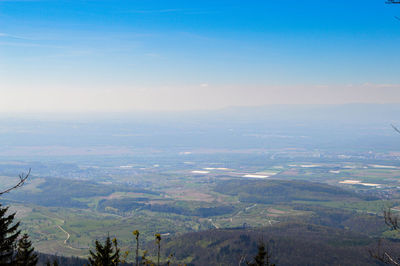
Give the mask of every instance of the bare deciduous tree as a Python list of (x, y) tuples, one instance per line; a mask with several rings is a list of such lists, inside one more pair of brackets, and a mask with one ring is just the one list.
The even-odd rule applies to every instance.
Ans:
[[(370, 256), (378, 260), (387, 264), (398, 265), (400, 265), (400, 258), (395, 258), (386, 251), (385, 248), (382, 248), (382, 240), (379, 240), (378, 245), (378, 247), (374, 250), (369, 250)], [(399, 231), (400, 227), (398, 223), (399, 217), (398, 215), (393, 214), (393, 213), (390, 208), (388, 210), (384, 210), (384, 217), (386, 225), (392, 230)]]
[(400, 265), (400, 263), (397, 261), (390, 255), (388, 253), (383, 247), (382, 249), (382, 240), (379, 240), (377, 248), (374, 250), (369, 250), (370, 256), (386, 264), (399, 265)]
[[(400, 0), (387, 0), (386, 3), (387, 4), (400, 4)], [(394, 17), (398, 20), (400, 20), (400, 17), (396, 16)], [(398, 131), (397, 128), (396, 130)]]
[(3, 191), (0, 191), (0, 196), (13, 190), (17, 188), (22, 186), (25, 182), (29, 176), (31, 172), (31, 170), (30, 168), (27, 174), (23, 173), (19, 175), (19, 179), (20, 179), (18, 183), (15, 185)]
[[(387, 264), (398, 265), (400, 265), (400, 258), (395, 259), (393, 256), (389, 255), (387, 251), (386, 252), (384, 248), (382, 248), (382, 240), (379, 240), (377, 249), (375, 250), (369, 250), (370, 256), (378, 260)], [(389, 209), (385, 210), (384, 211), (384, 217), (385, 223), (391, 230), (400, 231), (399, 219), (398, 215), (393, 214), (393, 213), (390, 207)], [(395, 126), (391, 124), (392, 128), (398, 133), (400, 134), (400, 130)], [(400, 1), (399, 1), (392, 0), (388, 2), (400, 4)]]

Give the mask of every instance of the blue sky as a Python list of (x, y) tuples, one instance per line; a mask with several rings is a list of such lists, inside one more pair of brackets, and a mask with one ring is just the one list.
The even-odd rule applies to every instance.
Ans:
[(400, 42), (400, 22), (393, 17), (400, 16), (400, 5), (386, 5), (383, 0), (357, 1), (268, 1), (117, 1), (0, 0), (0, 112), (31, 111), (110, 111), (216, 109), (228, 106), (275, 104), (324, 104), (358, 102), (400, 102), (399, 48)]

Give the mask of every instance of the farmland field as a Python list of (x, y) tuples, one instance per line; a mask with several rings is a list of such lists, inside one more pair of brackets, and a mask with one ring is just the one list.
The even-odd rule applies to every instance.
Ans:
[[(35, 164), (28, 162), (18, 162), (19, 169), (33, 168), (32, 175), (24, 187), (4, 197), (3, 204), (11, 204), (22, 224), (22, 228), (32, 236), (36, 250), (49, 253), (85, 257), (96, 239), (103, 239), (108, 235), (118, 238), (122, 250), (132, 250), (133, 240), (132, 230), (140, 230), (142, 245), (153, 240), (154, 233), (161, 233), (165, 239), (189, 232), (203, 231), (214, 228), (256, 228), (273, 225), (286, 221), (316, 221), (328, 213), (342, 212), (347, 218), (335, 226), (359, 229), (358, 223), (375, 224), (370, 234), (388, 236), (381, 217), (383, 209), (400, 206), (400, 197), (397, 189), (400, 185), (400, 167), (391, 162), (387, 165), (369, 160), (355, 162), (339, 160), (281, 159), (277, 161), (266, 158), (263, 163), (247, 164), (238, 157), (230, 155), (228, 160), (216, 156), (208, 162), (207, 157), (186, 155), (182, 160), (181, 155), (164, 162), (157, 160), (144, 163), (121, 163), (117, 161), (114, 167), (110, 162), (105, 166), (77, 163), (68, 165), (78, 176), (63, 177), (65, 167), (60, 163), (50, 176), (43, 169), (35, 174)], [(16, 176), (3, 174), (0, 178), (1, 186), (6, 187), (17, 181)], [(8, 173), (15, 168), (16, 163), (9, 162), (2, 165), (0, 171)], [(374, 186), (364, 185), (371, 183), (380, 185)]]

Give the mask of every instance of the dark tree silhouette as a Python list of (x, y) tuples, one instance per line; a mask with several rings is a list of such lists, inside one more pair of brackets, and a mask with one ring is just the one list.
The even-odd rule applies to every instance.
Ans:
[(139, 264), (139, 240), (140, 232), (137, 230), (136, 229), (133, 233), (134, 237), (135, 235), (136, 243), (136, 249), (135, 252), (136, 250), (135, 254), (136, 252), (135, 265), (138, 266)]
[(14, 224), (15, 213), (7, 215), (8, 207), (3, 208), (0, 203), (0, 265), (15, 265), (14, 256), (16, 241), (20, 233), (18, 229), (20, 223), (18, 222)]
[[(95, 252), (94, 252), (90, 250), (90, 254), (89, 261), (92, 266), (115, 266), (119, 265), (119, 249), (117, 245), (117, 240), (115, 239), (111, 241), (109, 236), (108, 236), (103, 246), (97, 239), (95, 242)], [(113, 242), (115, 247), (113, 249)]]
[(29, 236), (25, 233), (22, 238), (18, 241), (18, 248), (15, 260), (16, 260), (16, 265), (21, 266), (33, 266), (37, 264), (38, 260), (38, 256), (34, 253), (34, 249), (32, 246), (31, 241), (29, 241)]
[(59, 265), (57, 260), (55, 258), (52, 265), (51, 262), (48, 260), (47, 259), (46, 266), (58, 266)]
[(156, 235), (155, 233), (155, 239), (157, 247), (157, 266), (160, 266), (160, 251), (161, 235), (157, 233)]
[[(7, 215), (8, 207), (3, 208), (0, 203), (0, 265), (16, 265), (15, 256), (16, 241), (20, 233), (18, 229), (20, 223), (18, 222), (14, 224), (15, 213)], [(15, 185), (7, 189), (0, 192), (0, 196), (22, 186), (30, 175), (31, 170), (30, 168), (27, 174), (23, 173), (19, 175), (19, 182)]]
[(258, 252), (256, 256), (254, 257), (253, 262), (247, 262), (247, 265), (252, 266), (275, 266), (275, 264), (273, 264), (270, 262), (271, 256), (268, 246), (266, 246), (264, 242), (260, 241), (260, 242), (258, 245)]

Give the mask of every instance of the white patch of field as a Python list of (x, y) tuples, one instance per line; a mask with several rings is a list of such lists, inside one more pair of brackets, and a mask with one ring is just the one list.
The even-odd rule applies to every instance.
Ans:
[(129, 169), (134, 167), (131, 165), (123, 165), (125, 166), (120, 166), (120, 168), (125, 169)]
[(278, 174), (275, 172), (261, 171), (262, 172), (257, 172), (254, 174), (261, 175), (267, 175), (268, 177), (274, 175)]
[(211, 167), (202, 168), (205, 170), (214, 170), (227, 171), (231, 169), (221, 167), (215, 168)]
[(376, 168), (391, 169), (397, 169), (397, 167), (395, 166), (381, 165), (368, 165), (371, 167)]
[(242, 177), (249, 178), (259, 178), (261, 179), (270, 177), (268, 175), (264, 175), (252, 174), (247, 174)]
[(380, 187), (381, 185), (381, 184), (367, 183), (359, 183), (362, 185), (372, 187)]
[(191, 171), (191, 173), (198, 174), (207, 174), (211, 172), (208, 171), (194, 170), (195, 171)]
[(359, 180), (343, 180), (345, 181), (341, 181), (338, 183), (344, 184), (357, 185), (361, 185), (371, 187), (375, 187), (379, 188), (381, 185), (382, 184), (367, 183), (363, 183)]
[(343, 180), (345, 181), (341, 181), (338, 183), (345, 184), (359, 184), (362, 182), (359, 180)]
[(322, 165), (313, 164), (309, 164), (311, 165), (300, 165), (300, 167), (305, 168), (310, 168), (319, 167)]
[(331, 173), (338, 174), (340, 173), (340, 171), (332, 170), (328, 171)]

